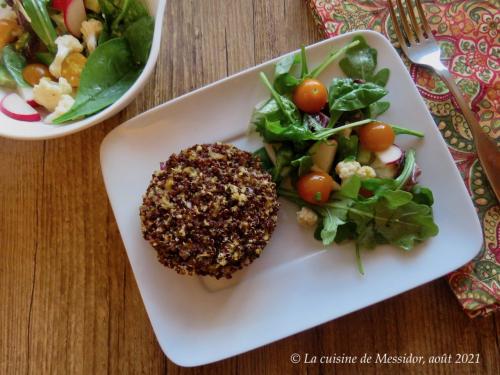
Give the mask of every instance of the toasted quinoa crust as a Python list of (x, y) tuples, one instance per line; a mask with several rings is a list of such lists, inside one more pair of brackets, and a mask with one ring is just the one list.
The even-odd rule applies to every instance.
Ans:
[(156, 250), (160, 262), (182, 274), (192, 274), (231, 278), (234, 272), (249, 264), (261, 254), (276, 226), (278, 207), (276, 186), (269, 174), (261, 168), (260, 162), (251, 154), (226, 144), (204, 144), (191, 147), (171, 156), (162, 166), (161, 170), (155, 171), (143, 199), (143, 203), (140, 209), (143, 236)]

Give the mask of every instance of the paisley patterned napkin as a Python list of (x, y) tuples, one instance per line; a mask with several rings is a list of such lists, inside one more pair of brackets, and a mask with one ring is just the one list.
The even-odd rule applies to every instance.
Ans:
[[(472, 317), (487, 314), (500, 308), (500, 207), (478, 162), (469, 129), (454, 100), (443, 82), (430, 70), (412, 64), (401, 54), (420, 92), (427, 104), (436, 123), (448, 145), (476, 207), (484, 232), (484, 247), (472, 262), (448, 275), (450, 285), (467, 314)], [(443, 61), (455, 75), (456, 79), (472, 108), (480, 117), (481, 124), (497, 142), (500, 138), (500, 9), (498, 0), (483, 1), (467, 0), (422, 0), (426, 15), (435, 36), (441, 46)], [(333, 36), (357, 29), (373, 29), (389, 37), (396, 44), (386, 0), (307, 0), (318, 24), (327, 37)]]

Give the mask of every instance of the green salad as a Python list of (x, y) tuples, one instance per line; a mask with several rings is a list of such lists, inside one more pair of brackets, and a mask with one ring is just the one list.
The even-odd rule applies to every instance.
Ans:
[(63, 124), (95, 114), (115, 102), (133, 85), (145, 66), (151, 49), (154, 27), (154, 20), (141, 0), (0, 0), (0, 95), (0, 110), (3, 114), (20, 121), (41, 121), (53, 124)]
[[(380, 244), (391, 244), (409, 252), (417, 244), (438, 234), (438, 228), (433, 218), (433, 195), (431, 190), (417, 183), (421, 171), (416, 162), (416, 151), (412, 149), (404, 150), (395, 144), (396, 137), (402, 134), (422, 138), (423, 133), (375, 119), (390, 109), (390, 102), (383, 100), (388, 93), (386, 85), (390, 78), (390, 69), (377, 67), (377, 51), (369, 46), (362, 36), (358, 36), (343, 48), (331, 52), (319, 66), (309, 70), (305, 48), (297, 54), (284, 57), (275, 66), (273, 83), (262, 72), (260, 78), (271, 94), (270, 98), (256, 107), (251, 120), (252, 127), (263, 138), (264, 146), (255, 152), (278, 185), (280, 195), (298, 205), (297, 219), (300, 224), (316, 228), (313, 235), (325, 245), (347, 241), (354, 241), (359, 272), (364, 273), (360, 254), (361, 250), (374, 248)], [(328, 88), (318, 79), (327, 67), (336, 60), (346, 77), (333, 77)]]

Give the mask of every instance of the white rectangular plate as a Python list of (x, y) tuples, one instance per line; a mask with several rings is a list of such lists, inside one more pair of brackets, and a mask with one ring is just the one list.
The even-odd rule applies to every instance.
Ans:
[[(120, 231), (144, 302), (159, 343), (168, 357), (177, 364), (184, 366), (202, 365), (238, 354), (312, 327), (406, 291), (446, 274), (469, 261), (479, 250), (482, 240), (480, 225), (469, 196), (451, 157), (425, 105), (397, 53), (385, 38), (374, 32), (364, 31), (345, 35), (318, 43), (307, 49), (310, 66), (318, 64), (331, 49), (343, 46), (357, 34), (363, 34), (370, 45), (378, 50), (379, 67), (390, 67), (391, 75), (388, 86), (391, 109), (382, 117), (386, 121), (425, 132), (424, 140), (399, 135), (397, 141), (403, 148), (416, 147), (418, 162), (423, 171), (421, 183), (432, 188), (435, 196), (435, 219), (441, 229), (439, 234), (408, 253), (389, 246), (382, 246), (373, 251), (363, 253), (365, 276), (360, 275), (356, 268), (352, 244), (325, 249), (313, 237), (312, 231), (300, 228), (295, 220), (295, 207), (282, 201), (277, 229), (261, 257), (245, 270), (239, 272), (234, 282), (209, 282), (196, 277), (179, 276), (174, 271), (164, 268), (156, 259), (156, 253), (141, 236), (138, 212), (142, 197), (154, 170), (173, 153), (197, 143), (230, 142), (244, 149), (253, 150), (259, 146), (258, 139), (247, 136), (247, 127), (253, 107), (269, 95), (257, 76), (261, 70), (272, 77), (274, 60), (168, 102), (129, 121), (112, 131), (104, 140), (101, 149), (101, 161), (105, 183)], [(342, 74), (335, 62), (320, 78), (326, 83)]]

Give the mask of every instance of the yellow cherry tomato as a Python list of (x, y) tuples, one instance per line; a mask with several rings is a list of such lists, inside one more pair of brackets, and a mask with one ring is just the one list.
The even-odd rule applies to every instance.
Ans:
[(297, 182), (297, 190), (300, 197), (307, 202), (313, 204), (319, 204), (326, 203), (329, 199), (330, 194), (334, 187), (334, 182), (331, 176), (324, 172), (311, 172), (301, 177)]
[(22, 30), (15, 20), (0, 19), (0, 50), (6, 45), (10, 43), (15, 40), (15, 38), (21, 34)]
[(34, 64), (29, 64), (23, 69), (22, 74), (26, 82), (33, 86), (37, 85), (43, 77), (51, 78), (52, 77), (47, 66), (37, 63), (32, 63)]
[(80, 83), (80, 77), (83, 69), (88, 59), (81, 53), (73, 52), (66, 57), (62, 64), (61, 72), (61, 76), (67, 80), (72, 87), (78, 87)]
[(358, 130), (360, 142), (364, 148), (370, 151), (374, 152), (378, 152), (383, 151), (389, 147), (394, 143), (395, 135), (393, 130), (391, 126), (382, 122), (375, 121), (363, 126)]

